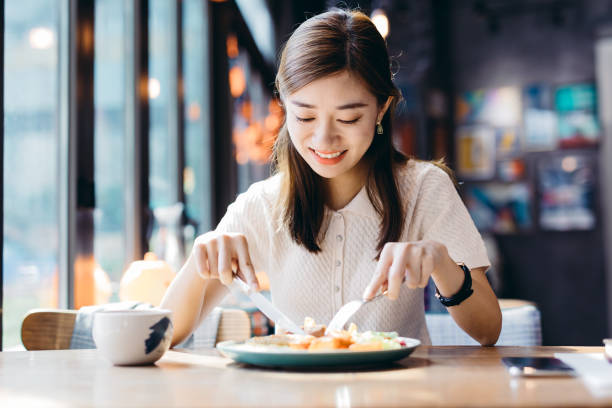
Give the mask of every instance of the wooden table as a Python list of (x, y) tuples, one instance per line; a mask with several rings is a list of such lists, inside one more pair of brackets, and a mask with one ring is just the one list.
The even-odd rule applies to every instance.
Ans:
[(155, 366), (139, 367), (115, 367), (100, 357), (95, 350), (80, 350), (13, 352), (0, 353), (0, 407), (45, 406), (143, 406), (150, 407), (189, 406), (331, 406), (342, 407), (365, 406), (439, 406), (450, 407), (473, 406), (491, 407), (508, 406), (612, 406), (612, 399), (598, 399), (592, 396), (579, 378), (511, 378), (500, 362), (501, 356), (551, 356), (556, 352), (604, 352), (602, 347), (433, 347), (421, 346), (409, 357), (390, 367), (354, 371), (322, 370), (299, 371), (264, 369), (236, 364), (211, 350), (193, 351), (169, 351)]

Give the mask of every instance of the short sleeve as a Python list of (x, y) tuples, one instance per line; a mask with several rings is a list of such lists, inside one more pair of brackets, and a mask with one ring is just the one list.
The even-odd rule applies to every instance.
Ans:
[(417, 200), (415, 211), (417, 218), (419, 233), (423, 240), (430, 240), (440, 242), (446, 246), (450, 256), (456, 262), (463, 262), (471, 269), (482, 267), (488, 268), (490, 264), (484, 243), (456, 189), (454, 184), (449, 175), (438, 167), (432, 165), (423, 179)]
[(266, 225), (267, 213), (264, 201), (262, 195), (262, 189), (260, 183), (255, 183), (245, 192), (239, 195), (233, 203), (229, 205), (224, 215), (214, 231), (226, 233), (241, 233), (245, 235), (252, 263), (256, 271), (266, 270), (267, 266), (265, 254), (268, 248), (268, 233)]

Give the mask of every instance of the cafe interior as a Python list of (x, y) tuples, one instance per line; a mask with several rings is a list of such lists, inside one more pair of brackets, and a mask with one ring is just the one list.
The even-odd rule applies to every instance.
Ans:
[[(602, 356), (612, 332), (612, 182), (612, 104), (612, 0), (291, 0), (2, 0), (1, 105), (4, 119), (0, 128), (2, 170), (2, 259), (0, 273), (0, 403), (54, 406), (91, 405), (332, 406), (455, 406), (549, 406), (612, 405), (612, 366), (586, 369), (599, 374), (590, 384), (579, 367), (577, 378), (533, 379), (511, 376), (500, 361), (501, 357), (555, 357), (576, 352)], [(246, 293), (231, 292), (189, 338), (165, 354), (155, 365), (161, 371), (104, 371), (104, 361), (95, 354), (91, 328), (97, 311), (159, 308), (165, 292), (184, 264), (198, 236), (214, 229), (238, 194), (272, 174), (272, 145), (286, 118), (274, 83), (281, 47), (301, 22), (335, 7), (357, 9), (369, 16), (388, 46), (394, 83), (403, 94), (393, 122), (393, 144), (408, 157), (425, 161), (442, 160), (453, 172), (458, 192), (486, 246), (491, 265), (486, 275), (502, 309), (502, 330), (495, 347), (483, 347), (460, 328), (437, 298), (431, 280), (424, 292), (425, 315), (432, 346), (418, 346), (414, 354), (389, 367), (364, 369), (351, 381), (351, 369), (314, 367), (281, 369), (282, 375), (302, 377), (293, 381), (268, 368), (261, 370), (214, 349), (216, 344), (274, 334), (276, 322)], [(58, 377), (54, 388), (42, 386), (55, 367), (82, 364), (74, 373), (89, 378), (79, 390)], [(122, 385), (140, 374), (162, 391), (138, 399)], [(215, 399), (213, 383), (221, 388), (244, 380), (245, 396), (221, 390)], [(256, 271), (262, 295), (269, 300), (270, 282), (265, 270)], [(30, 395), (25, 381), (11, 378), (10, 366), (40, 386)], [(207, 385), (198, 391), (189, 370), (202, 370)], [(467, 390), (481, 380), (492, 386), (472, 396)], [(452, 378), (466, 376), (465, 390), (457, 391)], [(38, 360), (39, 351), (62, 353)], [(280, 393), (277, 401), (267, 401), (268, 393)], [(132, 385), (137, 392), (148, 389), (141, 383)]]

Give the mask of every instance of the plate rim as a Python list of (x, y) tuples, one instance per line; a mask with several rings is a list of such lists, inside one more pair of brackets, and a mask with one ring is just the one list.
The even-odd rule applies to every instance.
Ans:
[(228, 352), (249, 353), (264, 356), (293, 356), (314, 355), (318, 356), (359, 355), (374, 353), (379, 355), (391, 352), (396, 352), (413, 350), (423, 344), (419, 339), (407, 337), (397, 336), (406, 342), (406, 346), (402, 346), (398, 349), (372, 350), (354, 350), (342, 349), (331, 351), (327, 350), (321, 351), (311, 351), (298, 349), (282, 348), (273, 349), (273, 350), (263, 348), (259, 350), (255, 347), (247, 349), (241, 348), (237, 348), (234, 346), (244, 346), (246, 341), (227, 340), (217, 343), (216, 347), (221, 353), (225, 347)]

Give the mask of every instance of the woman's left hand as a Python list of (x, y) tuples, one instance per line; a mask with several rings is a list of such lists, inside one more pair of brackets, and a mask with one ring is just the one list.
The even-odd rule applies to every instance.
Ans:
[(363, 295), (363, 300), (368, 300), (375, 296), (381, 288), (387, 291), (387, 296), (394, 301), (399, 296), (401, 285), (405, 282), (409, 288), (424, 288), (427, 284), (430, 277), (444, 265), (455, 264), (450, 257), (446, 248), (443, 244), (433, 241), (415, 241), (413, 242), (394, 242), (385, 244), (380, 256), (375, 273)]

